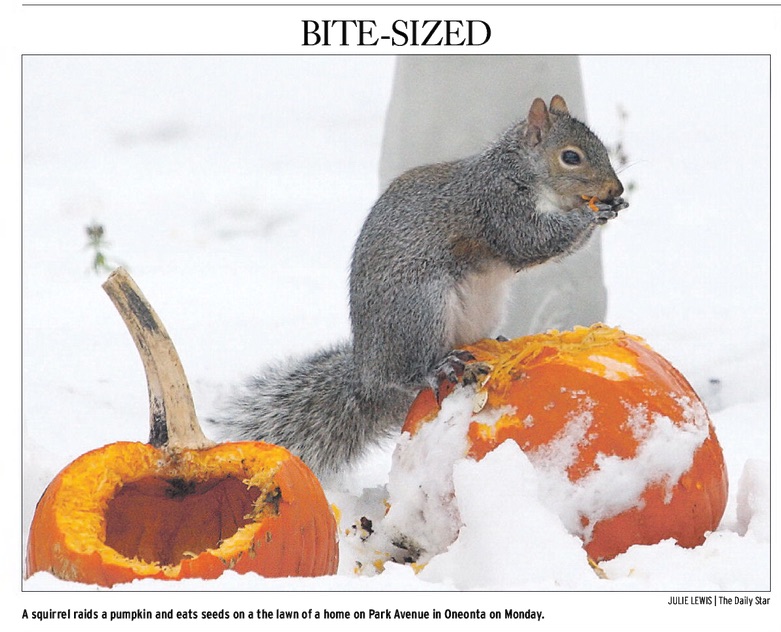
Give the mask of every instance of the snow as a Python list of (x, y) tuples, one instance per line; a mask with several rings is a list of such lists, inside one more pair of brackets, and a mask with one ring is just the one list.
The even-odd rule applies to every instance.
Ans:
[[(93, 274), (84, 227), (95, 221), (105, 226), (108, 259), (125, 264), (163, 319), (185, 365), (200, 416), (207, 416), (227, 390), (266, 362), (328, 345), (349, 335), (346, 282), (352, 243), (377, 192), (377, 167), (385, 107), (391, 87), (393, 57), (89, 57), (31, 57), (24, 59), (23, 370), (23, 533), (25, 538), (36, 501), (54, 475), (78, 455), (115, 440), (146, 440), (146, 381), (132, 341), (100, 286), (106, 274)], [(342, 515), (340, 573), (329, 578), (273, 580), (227, 572), (219, 580), (172, 583), (148, 580), (112, 589), (133, 605), (132, 593), (143, 591), (150, 608), (172, 592), (224, 592), (223, 602), (202, 594), (181, 607), (260, 608), (269, 597), (242, 598), (243, 591), (274, 591), (274, 603), (301, 609), (387, 607), (387, 594), (405, 590), (404, 608), (541, 609), (548, 620), (572, 598), (572, 611), (557, 616), (572, 622), (582, 603), (593, 613), (613, 608), (609, 594), (622, 591), (623, 604), (652, 603), (652, 614), (669, 618), (668, 595), (682, 591), (739, 596), (770, 590), (769, 57), (597, 57), (583, 60), (589, 123), (608, 142), (618, 133), (617, 105), (629, 112), (625, 143), (633, 163), (621, 176), (638, 184), (629, 209), (603, 230), (603, 254), (609, 298), (608, 323), (643, 337), (687, 377), (706, 403), (725, 454), (730, 480), (729, 502), (721, 526), (697, 549), (683, 549), (670, 542), (633, 548), (602, 566), (606, 580), (590, 570), (578, 541), (540, 496), (545, 477), (515, 445), (504, 445), (478, 463), (460, 460), (452, 471), (452, 489), (464, 527), (417, 573), (408, 565), (391, 562), (370, 576), (355, 572), (356, 558), (369, 558), (355, 525), (362, 515), (382, 523), (393, 449), (389, 442), (325, 490)], [(22, 582), (25, 593), (86, 590), (43, 573)], [(738, 616), (714, 609), (724, 623)], [(416, 594), (439, 592), (433, 603)], [(359, 602), (351, 593), (373, 593)], [(503, 591), (535, 591), (520, 597)], [(83, 603), (75, 595), (65, 608)], [(498, 483), (486, 493), (486, 479)]]
[[(539, 473), (515, 443), (506, 442), (479, 462), (463, 459), (457, 463), (454, 473), (454, 489), (464, 527), (453, 545), (432, 559), (420, 574), (423, 579), (452, 583), (457, 589), (520, 590), (554, 590), (590, 587), (598, 588), (598, 579), (588, 564), (581, 540), (566, 529), (559, 515), (540, 500)], [(511, 580), (506, 572), (509, 568), (515, 569)], [(486, 534), (495, 534), (487, 539)]]

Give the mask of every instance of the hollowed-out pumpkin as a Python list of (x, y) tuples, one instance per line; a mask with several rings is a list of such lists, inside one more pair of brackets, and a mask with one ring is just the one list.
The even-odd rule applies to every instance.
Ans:
[[(465, 348), (480, 362), (491, 367), (485, 383), (476, 385), (474, 413), (467, 430), (467, 456), (479, 460), (505, 440), (515, 441), (539, 471), (564, 481), (562, 496), (571, 499), (562, 518), (568, 528), (583, 539), (585, 550), (593, 561), (611, 559), (635, 544), (654, 544), (670, 537), (683, 547), (697, 547), (718, 526), (726, 505), (728, 484), (723, 454), (705, 407), (686, 379), (642, 339), (602, 325), (561, 333), (556, 331), (507, 341), (485, 340)], [(432, 391), (423, 391), (411, 407), (403, 430), (414, 436), (424, 424), (435, 424), (440, 407)], [(440, 400), (454, 387), (446, 381)]]
[(203, 435), (197, 420), (189, 388), (177, 354), (160, 320), (125, 271), (119, 268), (103, 285), (124, 318), (143, 360), (149, 389), (150, 411), (150, 443), (117, 442), (84, 454), (62, 470), (48, 486), (37, 506), (29, 532), (26, 574), (45, 570), (62, 579), (107, 586), (143, 578), (216, 578), (227, 568), (242, 573), (253, 571), (267, 577), (324, 575), (334, 573), (339, 563), (335, 520), (318, 480), (303, 462), (283, 448), (259, 442), (213, 443)]

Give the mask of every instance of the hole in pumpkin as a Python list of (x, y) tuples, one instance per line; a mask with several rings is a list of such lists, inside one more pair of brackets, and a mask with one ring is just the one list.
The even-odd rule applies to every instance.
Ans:
[[(200, 482), (150, 477), (123, 486), (109, 503), (106, 512), (106, 533), (105, 544), (124, 556), (162, 565), (178, 565), (185, 557), (192, 557), (210, 548), (217, 549), (222, 541), (232, 536), (243, 526), (254, 521), (255, 504), (262, 491), (256, 487), (249, 488), (236, 478), (230, 477)], [(275, 514), (276, 505), (264, 508)]]

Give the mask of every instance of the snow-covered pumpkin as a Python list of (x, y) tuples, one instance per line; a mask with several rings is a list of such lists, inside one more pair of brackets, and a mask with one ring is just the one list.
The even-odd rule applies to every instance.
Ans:
[(116, 270), (103, 285), (124, 318), (144, 362), (150, 398), (150, 442), (117, 442), (83, 454), (63, 469), (50, 484), (37, 505), (29, 533), (26, 567), (27, 576), (45, 570), (62, 579), (108, 586), (137, 579), (215, 578), (228, 568), (240, 573), (255, 572), (266, 577), (315, 576), (335, 573), (339, 561), (335, 520), (318, 479), (301, 460), (280, 447), (258, 442), (212, 443), (202, 432), (195, 415), (190, 390), (174, 348), (161, 322), (125, 270)]
[[(514, 440), (549, 484), (550, 503), (558, 508), (566, 528), (581, 538), (588, 556), (594, 561), (609, 560), (635, 544), (653, 544), (671, 538), (685, 548), (702, 544), (707, 533), (717, 528), (726, 506), (728, 481), (722, 451), (704, 405), (685, 378), (643, 340), (614, 328), (598, 325), (566, 332), (551, 332), (508, 341), (484, 340), (464, 349), (490, 368), (485, 380), (478, 380), (475, 391), (465, 445), (468, 457), (479, 460), (505, 440)], [(411, 435), (411, 441), (424, 425), (437, 423), (440, 406), (431, 389), (419, 394), (408, 414), (403, 430)], [(455, 388), (447, 381), (441, 387), (440, 400)]]

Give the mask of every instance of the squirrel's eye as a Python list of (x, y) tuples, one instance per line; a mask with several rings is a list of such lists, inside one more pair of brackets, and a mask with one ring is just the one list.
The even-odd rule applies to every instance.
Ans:
[(573, 150), (569, 149), (565, 150), (561, 153), (561, 161), (566, 165), (574, 166), (580, 164), (581, 160), (580, 154)]

